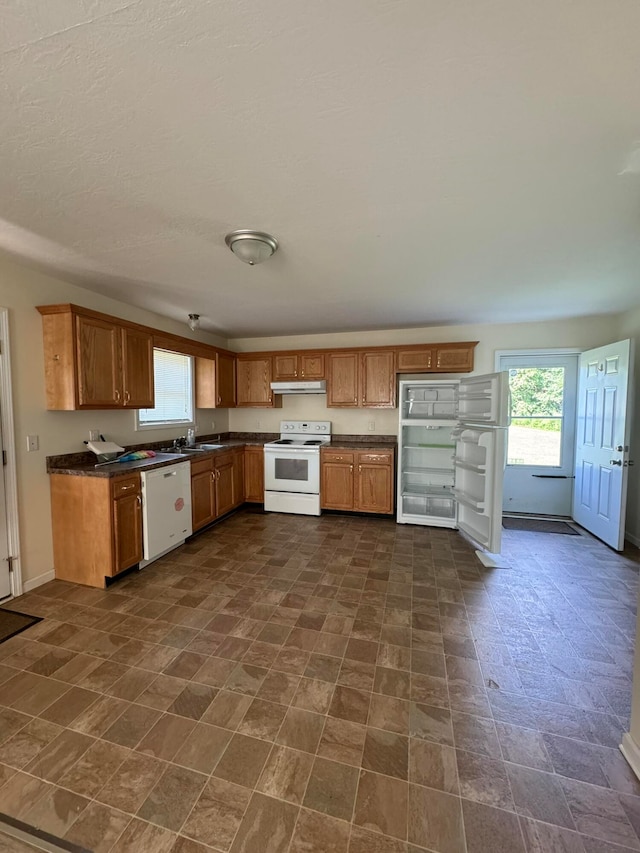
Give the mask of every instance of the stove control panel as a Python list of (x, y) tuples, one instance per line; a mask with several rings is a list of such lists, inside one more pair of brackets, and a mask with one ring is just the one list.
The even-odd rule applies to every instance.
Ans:
[(325, 421), (312, 421), (304, 422), (294, 421), (286, 422), (282, 421), (280, 425), (280, 434), (289, 432), (304, 435), (309, 434), (331, 435), (331, 422)]

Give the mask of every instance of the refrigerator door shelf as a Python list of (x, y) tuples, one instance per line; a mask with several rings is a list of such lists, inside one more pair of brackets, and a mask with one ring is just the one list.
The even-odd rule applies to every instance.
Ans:
[(458, 420), (464, 423), (479, 423), (499, 427), (509, 426), (509, 394), (508, 375), (507, 371), (502, 372), (470, 377), (460, 380), (458, 406)]

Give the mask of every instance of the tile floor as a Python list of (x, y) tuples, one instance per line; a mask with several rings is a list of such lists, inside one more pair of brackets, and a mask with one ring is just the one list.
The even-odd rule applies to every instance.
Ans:
[(0, 646), (0, 810), (99, 853), (205, 853), (212, 850), (246, 853), (614, 853), (640, 850), (640, 786), (616, 747), (628, 726), (639, 551), (617, 555), (590, 537), (506, 532), (504, 552), (511, 567), (486, 571), (456, 532), (396, 525), (393, 521), (342, 516), (296, 517), (243, 511), (146, 570), (130, 575), (103, 592), (55, 580), (16, 601), (15, 608), (47, 618)]

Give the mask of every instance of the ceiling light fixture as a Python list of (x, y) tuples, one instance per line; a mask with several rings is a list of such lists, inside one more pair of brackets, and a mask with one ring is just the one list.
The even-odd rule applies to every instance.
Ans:
[(200, 328), (200, 315), (196, 313), (189, 313), (188, 318), (188, 324), (191, 331), (194, 332)]
[(268, 233), (250, 230), (235, 230), (226, 235), (225, 241), (233, 253), (242, 261), (250, 265), (256, 265), (270, 258), (278, 248), (278, 240)]

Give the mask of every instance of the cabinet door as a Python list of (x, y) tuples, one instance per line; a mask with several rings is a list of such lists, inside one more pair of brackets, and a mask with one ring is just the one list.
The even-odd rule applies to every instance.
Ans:
[(299, 378), (298, 357), (297, 352), (290, 354), (283, 354), (274, 356), (274, 381), (283, 381), (297, 379)]
[(245, 498), (244, 473), (244, 451), (233, 452), (233, 502), (234, 506), (238, 506), (244, 502)]
[(207, 470), (201, 470), (192, 474), (191, 479), (192, 514), (192, 525), (194, 532), (210, 522), (215, 518), (215, 505), (214, 472), (212, 466)]
[(356, 484), (356, 509), (365, 512), (391, 514), (393, 510), (393, 467), (389, 464), (374, 464), (360, 460), (358, 466)]
[(401, 373), (422, 372), (427, 372), (431, 371), (434, 363), (433, 352), (431, 348), (417, 347), (397, 350), (396, 365), (397, 372)]
[(249, 502), (264, 503), (264, 451), (262, 447), (246, 447), (244, 455), (244, 468), (245, 500)]
[(143, 555), (142, 530), (141, 495), (132, 493), (116, 499), (113, 502), (114, 560), (113, 575), (142, 561)]
[(270, 387), (272, 371), (271, 357), (251, 359), (237, 359), (237, 407), (273, 407), (273, 397)]
[(435, 370), (442, 372), (472, 372), (474, 363), (474, 356), (475, 343), (436, 347), (435, 364)]
[(234, 478), (233, 463), (230, 458), (228, 462), (223, 463), (215, 462), (214, 473), (214, 477), (216, 501), (216, 517), (220, 517), (234, 508)]
[(354, 352), (348, 353), (331, 353), (328, 357), (327, 400), (327, 407), (358, 407), (358, 392), (359, 354)]
[(122, 405), (121, 361), (120, 350), (120, 329), (116, 324), (88, 317), (76, 316), (76, 352), (78, 367), (78, 408), (115, 407)]
[(363, 353), (361, 357), (361, 403), (362, 407), (385, 408), (395, 408), (395, 392), (396, 380), (394, 366), (394, 358), (395, 354), (393, 350)]
[(325, 355), (307, 354), (304, 353), (299, 356), (300, 370), (300, 378), (310, 380), (319, 380), (325, 378)]
[(217, 387), (216, 406), (222, 408), (234, 408), (236, 405), (236, 359), (232, 356), (221, 353), (216, 353), (216, 381)]
[(134, 329), (124, 328), (121, 330), (122, 342), (123, 398), (123, 405), (130, 408), (153, 408), (154, 404), (153, 344), (152, 335)]
[(348, 462), (322, 462), (321, 469), (321, 488), (320, 492), (321, 502), (321, 507), (325, 509), (348, 510), (354, 510), (354, 465)]

